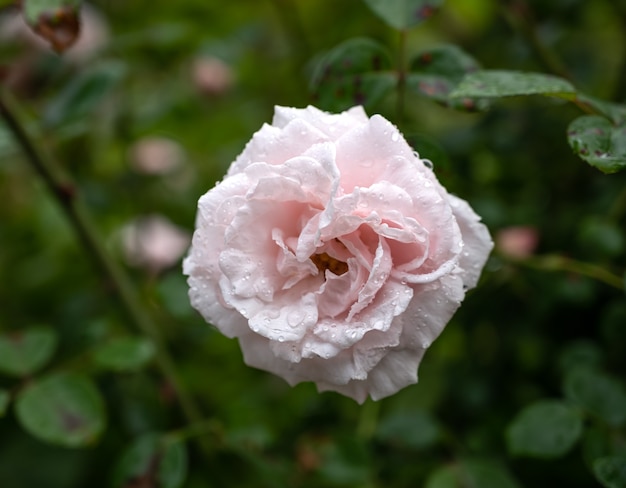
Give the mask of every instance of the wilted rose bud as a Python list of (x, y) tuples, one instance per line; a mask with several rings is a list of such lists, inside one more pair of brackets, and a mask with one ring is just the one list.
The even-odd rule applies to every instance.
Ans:
[[(79, 33), (73, 44), (63, 51), (62, 58), (76, 64), (81, 64), (90, 60), (107, 44), (110, 37), (108, 24), (104, 16), (95, 7), (83, 3), (79, 11), (79, 20), (80, 28)], [(28, 26), (21, 11), (15, 10), (0, 16), (0, 41), (4, 43), (20, 43), (37, 51), (48, 52), (53, 51), (50, 43)]]

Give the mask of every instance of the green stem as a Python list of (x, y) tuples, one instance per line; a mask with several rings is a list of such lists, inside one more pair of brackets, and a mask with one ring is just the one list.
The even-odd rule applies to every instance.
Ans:
[[(617, 102), (623, 102), (625, 97), (624, 90), (626, 87), (626, 56), (622, 55), (617, 79), (614, 86), (612, 99)], [(609, 4), (615, 9), (615, 13), (621, 24), (622, 44), (626, 43), (626, 7), (621, 0), (609, 0)]]
[(407, 47), (407, 39), (408, 31), (404, 28), (400, 33), (398, 52), (397, 77), (397, 100), (396, 112), (397, 122), (400, 126), (404, 122), (405, 116), (406, 91), (407, 79), (406, 53)]
[(620, 220), (626, 212), (626, 185), (624, 187), (615, 200), (608, 213), (608, 217), (612, 220), (616, 222)]
[(528, 43), (539, 62), (544, 68), (553, 74), (569, 80), (571, 80), (571, 76), (568, 72), (565, 66), (553, 50), (549, 49), (540, 39), (527, 2), (524, 0), (514, 0), (509, 2), (501, 7), (502, 16), (514, 31), (518, 32)]
[(189, 422), (194, 423), (201, 421), (202, 417), (199, 409), (181, 382), (176, 372), (173, 361), (156, 326), (140, 304), (128, 277), (120, 266), (112, 259), (103, 246), (104, 241), (99, 235), (86, 209), (80, 200), (76, 186), (68, 177), (62, 174), (48, 157), (47, 153), (38, 148), (17, 115), (18, 109), (3, 90), (0, 94), (0, 115), (5, 121), (8, 128), (25, 154), (27, 160), (44, 182), (63, 211), (86, 251), (100, 269), (102, 274), (112, 287), (129, 318), (137, 330), (146, 336), (154, 343), (156, 350), (156, 361), (166, 379), (174, 388), (182, 410)]
[(293, 64), (299, 70), (311, 57), (311, 48), (297, 8), (297, 2), (293, 0), (271, 0), (276, 9), (277, 14), (289, 41), (293, 55), (292, 58), (297, 58), (297, 62)]
[(622, 278), (595, 264), (587, 263), (556, 255), (545, 255), (543, 256), (533, 256), (522, 258), (516, 258), (508, 256), (500, 256), (514, 264), (525, 266), (529, 268), (545, 271), (555, 271), (568, 272), (588, 277), (604, 283), (621, 291), (624, 291), (624, 282)]
[(221, 443), (223, 435), (221, 425), (212, 420), (207, 421), (203, 421), (199, 423), (191, 424), (181, 429), (169, 432), (165, 436), (168, 442), (186, 442), (187, 440), (204, 436), (210, 436), (214, 440)]
[(361, 409), (361, 413), (357, 427), (357, 436), (364, 440), (368, 440), (372, 438), (375, 432), (377, 427), (380, 408), (380, 402), (374, 401), (368, 398)]

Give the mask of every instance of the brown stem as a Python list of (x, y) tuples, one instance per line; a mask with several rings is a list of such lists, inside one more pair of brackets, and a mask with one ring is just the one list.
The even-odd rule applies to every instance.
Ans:
[[(0, 115), (5, 121), (8, 128), (25, 154), (27, 160), (44, 182), (63, 211), (82, 244), (82, 248), (90, 255), (117, 296), (128, 317), (137, 330), (146, 336), (154, 343), (156, 350), (156, 361), (164, 376), (174, 389), (183, 412), (190, 423), (200, 422), (203, 418), (198, 407), (181, 382), (175, 369), (174, 363), (166, 347), (159, 331), (140, 303), (128, 277), (121, 267), (112, 259), (103, 246), (104, 241), (98, 234), (89, 214), (80, 199), (75, 185), (68, 177), (62, 174), (48, 156), (47, 152), (39, 149), (17, 115), (18, 111), (16, 105), (4, 91), (0, 91)], [(202, 448), (208, 453), (210, 448), (204, 444)]]

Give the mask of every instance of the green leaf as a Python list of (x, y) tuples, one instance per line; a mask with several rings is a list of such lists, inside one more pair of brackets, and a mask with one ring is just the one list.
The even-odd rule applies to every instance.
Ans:
[(122, 80), (126, 70), (123, 64), (116, 62), (107, 62), (90, 69), (80, 72), (73, 80), (66, 84), (59, 94), (53, 99), (46, 108), (43, 117), (43, 124), (50, 127), (76, 120), (89, 115), (102, 103), (104, 99)]
[(387, 51), (383, 46), (372, 40), (365, 38), (356, 38), (347, 41), (334, 48), (323, 56), (317, 64), (314, 70), (310, 87), (317, 105), (323, 109), (333, 111), (342, 111), (356, 105), (372, 106), (388, 93), (397, 84), (396, 75), (390, 71), (391, 65)]
[(477, 110), (484, 110), (489, 106), (486, 99), (458, 98), (449, 98), (450, 94), (456, 86), (467, 74), (481, 69), (478, 62), (455, 45), (443, 45), (438, 47), (420, 52), (411, 64), (411, 70), (407, 78), (407, 87), (420, 94), (452, 108), (472, 111)]
[(394, 444), (401, 445), (417, 449), (425, 448), (432, 445), (437, 442), (440, 436), (440, 430), (435, 420), (427, 412), (420, 410), (411, 412), (397, 413), (389, 416), (380, 422), (375, 436), (382, 441)]
[(429, 18), (443, 4), (443, 0), (364, 0), (369, 8), (388, 24), (398, 30), (404, 30), (420, 23)]
[(595, 425), (587, 425), (584, 430), (581, 446), (583, 457), (587, 465), (591, 466), (596, 459), (612, 454), (612, 451), (610, 433), (605, 426)]
[(46, 327), (35, 327), (22, 331), (11, 332), (0, 335), (0, 372), (14, 376), (23, 377), (33, 373), (41, 368), (50, 360), (57, 346), (57, 337), (56, 333), (53, 329)]
[(583, 425), (581, 416), (577, 410), (560, 401), (545, 400), (535, 403), (522, 410), (514, 420), (507, 430), (506, 434), (509, 451), (513, 454), (542, 458), (555, 458), (563, 455), (570, 450), (580, 437)]
[(366, 485), (371, 476), (371, 472), (372, 466), (370, 454), (363, 443), (353, 437), (342, 437), (336, 440), (338, 442), (326, 445), (322, 451), (322, 460), (319, 471), (324, 478), (330, 481), (335, 485), (358, 486)]
[(596, 477), (605, 488), (626, 488), (626, 457), (620, 456), (611, 456), (598, 459), (593, 463), (593, 471)]
[(606, 117), (616, 124), (623, 124), (626, 120), (626, 105), (618, 104), (599, 99), (580, 93), (577, 95), (577, 102), (584, 105)]
[(613, 427), (618, 427), (626, 423), (626, 391), (623, 385), (617, 380), (597, 370), (588, 368), (578, 368), (571, 371), (564, 380), (564, 391), (567, 398), (592, 414), (597, 416)]
[(112, 487), (121, 488), (143, 483), (162, 488), (177, 488), (183, 485), (187, 475), (187, 452), (184, 444), (180, 442), (174, 442), (155, 434), (147, 434), (135, 440), (123, 453), (114, 470)]
[(98, 390), (90, 379), (80, 374), (63, 372), (55, 374), (33, 382), (20, 392), (16, 400), (16, 411), (18, 420), (25, 429), (34, 436), (50, 443), (70, 447), (79, 447), (92, 444), (102, 432), (105, 426), (105, 418), (104, 403)]
[(79, 8), (81, 3), (81, 0), (23, 0), (22, 5), (24, 17), (27, 23), (35, 32), (48, 41), (57, 52), (62, 52), (73, 44), (78, 37), (80, 30)]
[(113, 339), (100, 346), (94, 353), (94, 360), (100, 367), (116, 371), (134, 371), (140, 369), (144, 366), (154, 357), (155, 349), (152, 343), (145, 339), (137, 337), (123, 337)]
[(571, 371), (575, 368), (584, 367), (598, 367), (602, 365), (603, 361), (603, 353), (601, 348), (594, 342), (587, 340), (577, 340), (567, 344), (560, 353), (558, 357), (558, 363), (560, 371), (565, 374)]
[(626, 246), (623, 229), (618, 222), (614, 222), (609, 216), (599, 216), (591, 215), (579, 222), (579, 240), (583, 249), (593, 249), (595, 256), (599, 259), (605, 257), (614, 258), (620, 255)]
[(458, 463), (440, 468), (431, 474), (425, 483), (425, 488), (519, 488), (520, 484), (514, 479), (508, 471), (498, 463), (487, 460), (476, 459), (474, 460), (465, 460)]
[(29, 24), (35, 24), (42, 15), (51, 14), (66, 7), (78, 8), (81, 4), (81, 0), (23, 0), (22, 5), (23, 13), (26, 19)]
[(537, 73), (491, 70), (483, 70), (467, 74), (464, 78), (450, 95), (452, 97), (466, 97), (470, 98), (491, 97), (500, 97), (526, 95), (539, 95), (552, 96), (571, 100), (575, 98), (576, 90), (568, 81), (554, 76)]
[(626, 168), (626, 124), (614, 125), (606, 117), (591, 115), (576, 118), (569, 126), (567, 133), (569, 143), (576, 154), (591, 165), (608, 174), (617, 172)]
[(10, 401), (10, 394), (7, 390), (1, 389), (0, 390), (0, 417), (4, 416), (9, 405)]

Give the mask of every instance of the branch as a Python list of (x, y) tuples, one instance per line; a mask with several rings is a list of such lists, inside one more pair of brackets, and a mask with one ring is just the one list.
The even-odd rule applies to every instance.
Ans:
[[(5, 91), (0, 91), (0, 116), (4, 119), (9, 130), (24, 153), (28, 162), (43, 181), (61, 208), (82, 244), (83, 249), (87, 252), (98, 267), (103, 276), (112, 287), (133, 326), (154, 343), (156, 350), (156, 361), (164, 376), (174, 389), (185, 417), (191, 423), (198, 423), (203, 419), (199, 409), (181, 382), (175, 369), (174, 363), (166, 347), (159, 331), (140, 303), (128, 277), (121, 267), (112, 259), (103, 246), (104, 241), (99, 235), (88, 212), (80, 200), (75, 184), (58, 170), (46, 152), (39, 149), (17, 115), (18, 111), (16, 105)], [(208, 453), (208, 446), (203, 445), (203, 449)]]
[(590, 263), (583, 262), (557, 255), (530, 256), (522, 258), (518, 258), (507, 255), (500, 255), (505, 259), (513, 264), (543, 271), (555, 271), (568, 272), (588, 277), (604, 283), (623, 292), (625, 291), (625, 283), (623, 279), (600, 266)]

